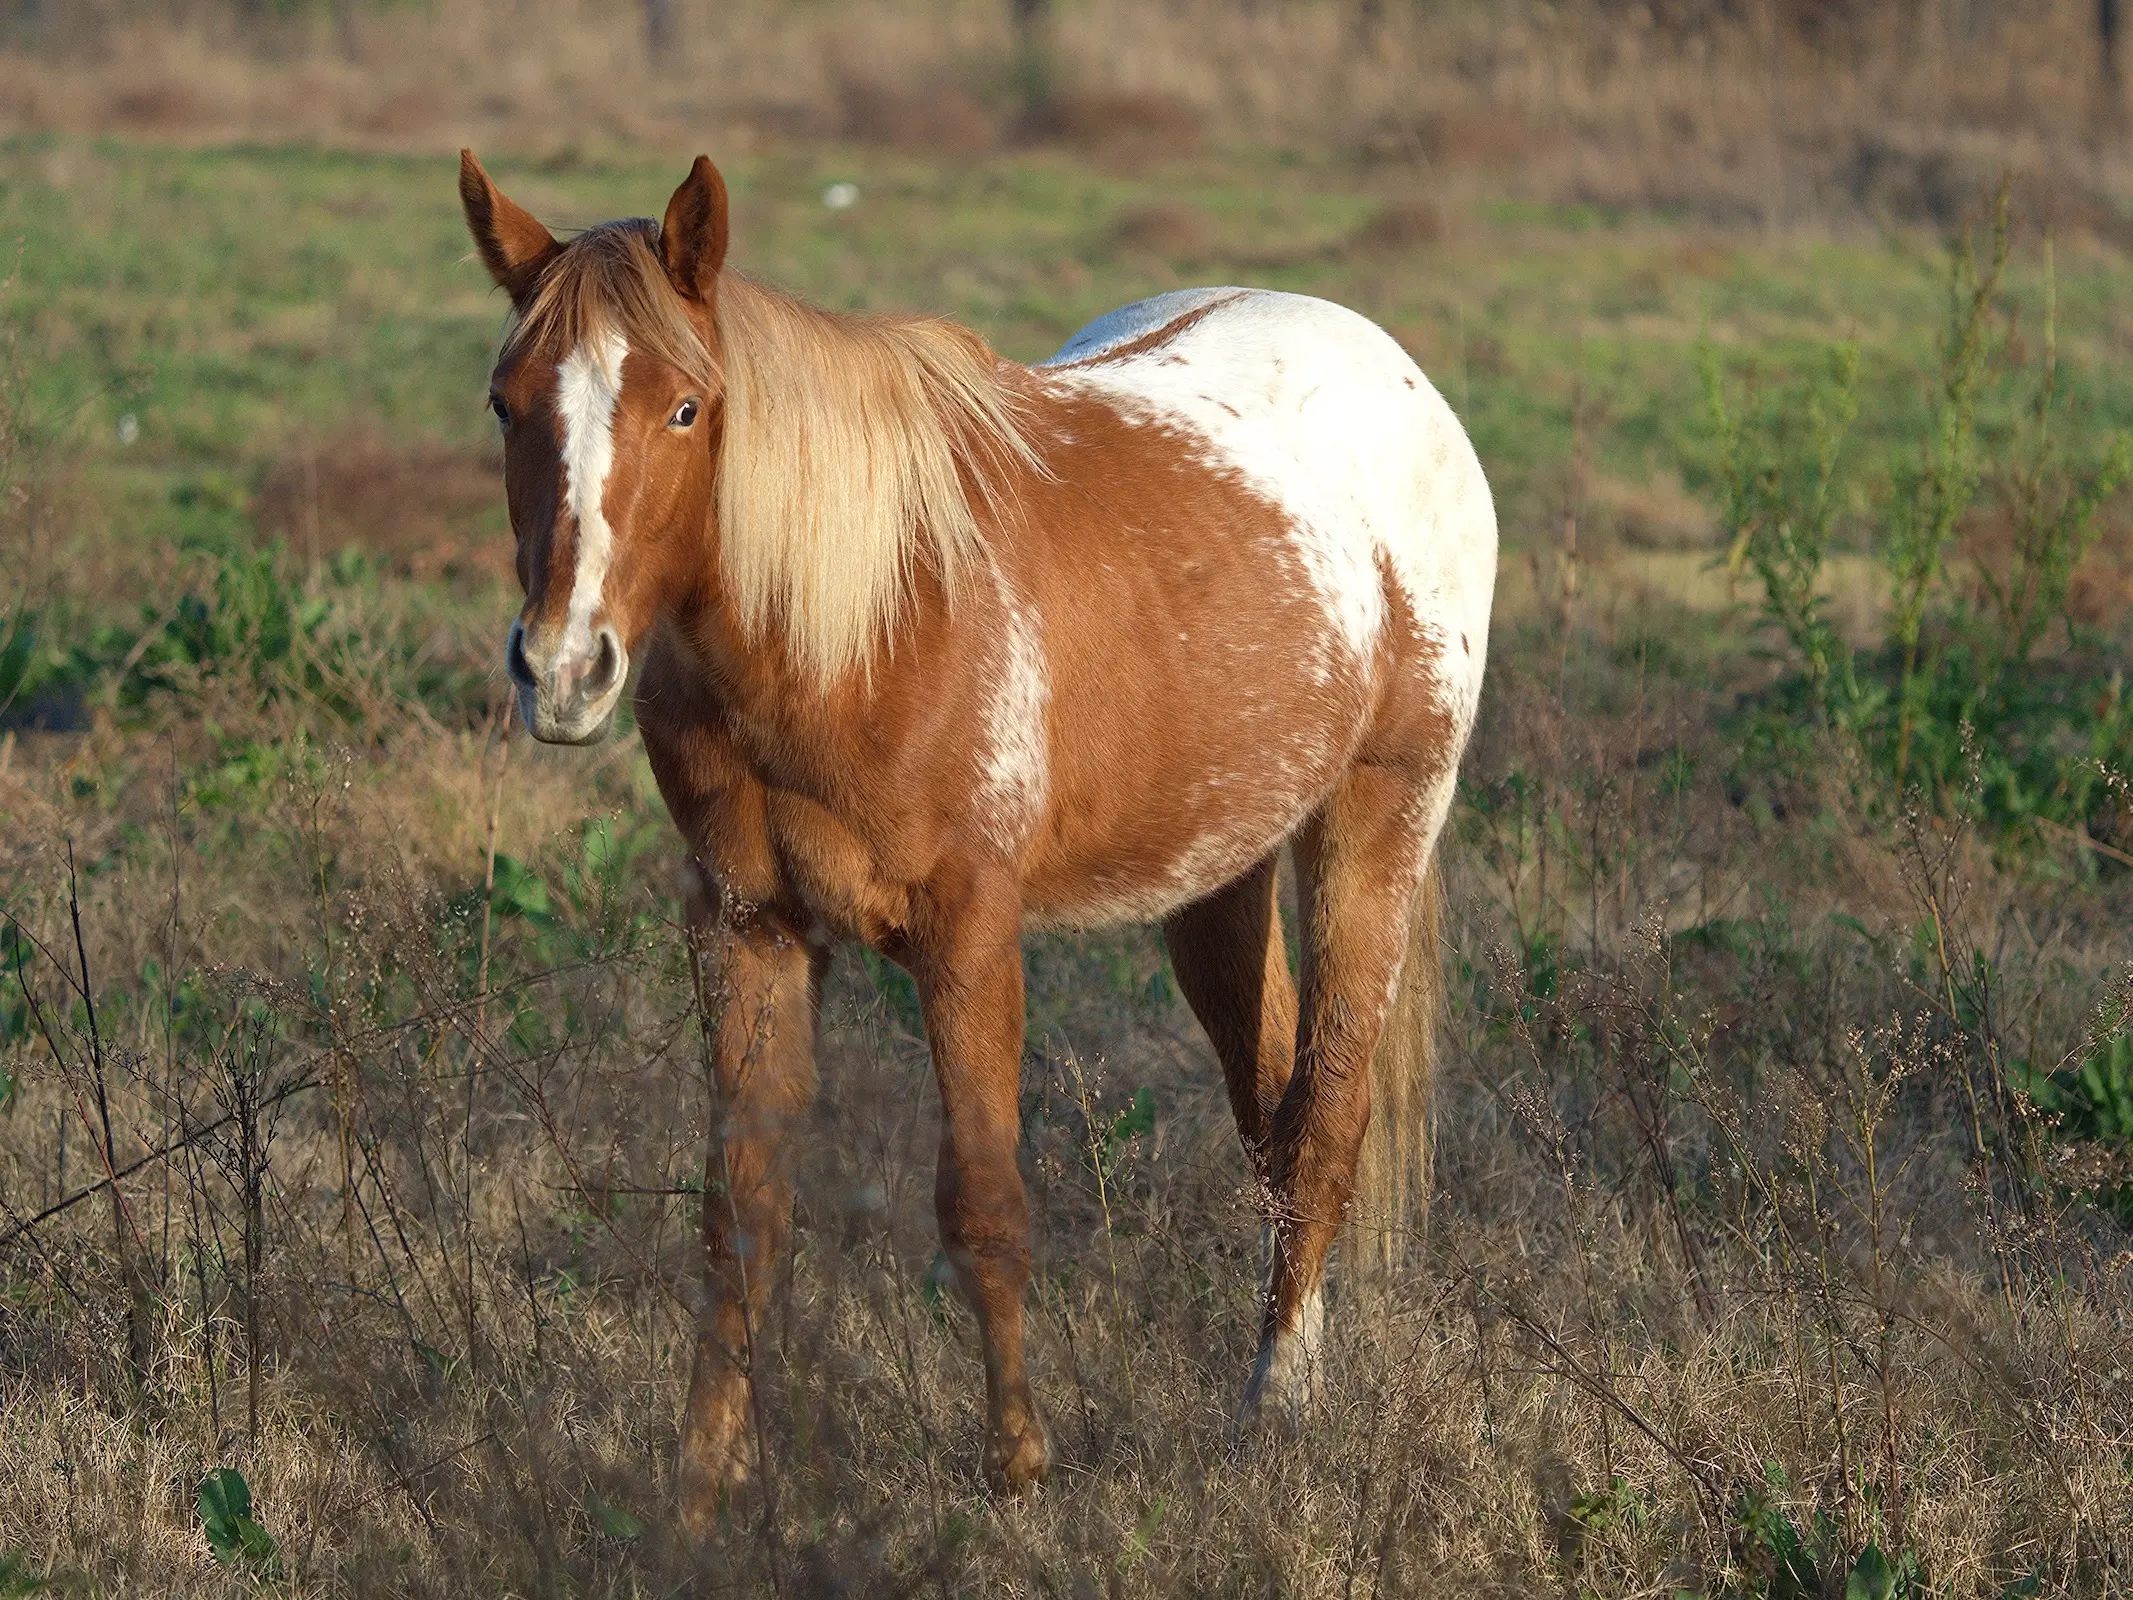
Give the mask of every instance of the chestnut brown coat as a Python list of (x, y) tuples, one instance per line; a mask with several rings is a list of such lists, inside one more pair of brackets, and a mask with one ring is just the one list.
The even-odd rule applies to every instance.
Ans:
[[(635, 719), (695, 873), (689, 916), (718, 1009), (718, 1111), (703, 1223), (709, 1292), (682, 1432), (682, 1515), (698, 1527), (752, 1467), (751, 1337), (792, 1206), (783, 1148), (811, 1099), (818, 998), (833, 940), (860, 940), (912, 973), (945, 1109), (936, 1192), (944, 1248), (982, 1329), (989, 1418), (982, 1467), (1002, 1490), (1037, 1482), (1051, 1453), (1022, 1352), (1029, 1222), (1017, 1157), (1025, 927), (1160, 919), (1179, 983), (1220, 1056), (1245, 1150), (1263, 1185), (1276, 1248), (1244, 1415), (1295, 1414), (1312, 1389), (1327, 1251), (1344, 1218), (1395, 1240), (1426, 1177), (1425, 1121), (1437, 972), (1433, 859), (1480, 690), (1497, 550), (1489, 490), (1460, 424), (1402, 350), (1366, 319), (1314, 299), (1242, 289), (1188, 290), (1123, 308), (1079, 333), (1049, 364), (1017, 367), (949, 323), (817, 313), (726, 268), (727, 192), (701, 157), (659, 222), (620, 221), (559, 243), (463, 154), (460, 191), (478, 250), (515, 311), (492, 381), (524, 602), (506, 659), (530, 731), (559, 743), (601, 738), (636, 662)], [(1276, 901), (1276, 860), (1286, 845), (1297, 865), (1301, 983), (1292, 981)]]

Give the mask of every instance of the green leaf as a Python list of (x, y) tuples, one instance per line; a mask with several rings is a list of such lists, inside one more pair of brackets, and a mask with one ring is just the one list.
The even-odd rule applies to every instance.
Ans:
[(1605, 1488), (1574, 1496), (1568, 1508), (1568, 1517), (1587, 1533), (1599, 1534), (1619, 1526), (1642, 1528), (1648, 1518), (1650, 1507), (1646, 1496), (1619, 1474), (1612, 1477)]
[(519, 917), (532, 922), (545, 922), (552, 919), (552, 905), (547, 886), (531, 868), (511, 856), (500, 854), (496, 857), (491, 907), (497, 917)]
[(1850, 931), (1869, 944), (1874, 943), (1874, 936), (1861, 919), (1849, 913), (1841, 912), (1832, 912), (1829, 920), (1835, 925)]
[(951, 1307), (956, 1278), (953, 1265), (944, 1251), (936, 1254), (922, 1279), (921, 1292), (923, 1301), (937, 1313), (944, 1313)]
[(1115, 1563), (1117, 1570), (1123, 1573), (1130, 1570), (1139, 1560), (1150, 1552), (1155, 1535), (1160, 1528), (1167, 1514), (1167, 1497), (1159, 1495), (1149, 1509), (1138, 1522), (1125, 1549), (1120, 1554)]
[(1895, 1590), (1896, 1574), (1876, 1543), (1869, 1542), (1855, 1562), (1847, 1578), (1845, 1600), (1890, 1600)]
[(17, 1551), (0, 1553), (0, 1600), (12, 1600), (40, 1593), (49, 1586), (49, 1580), (29, 1571), (27, 1554)]
[(253, 1503), (248, 1484), (240, 1472), (233, 1468), (219, 1468), (209, 1474), (198, 1492), (198, 1510), (202, 1521), (212, 1529), (252, 1515)]
[(1152, 1089), (1142, 1085), (1136, 1092), (1130, 1105), (1114, 1118), (1105, 1136), (1102, 1160), (1104, 1171), (1108, 1174), (1127, 1143), (1135, 1137), (1154, 1134), (1156, 1124), (1155, 1102)]
[[(1821, 1593), (1819, 1574), (1804, 1538), (1789, 1516), (1758, 1491), (1743, 1490), (1737, 1512), (1739, 1529), (1751, 1540), (1762, 1545), (1774, 1559), (1767, 1600), (1806, 1600)], [(1773, 1490), (1782, 1490), (1790, 1482), (1782, 1466), (1773, 1460), (1764, 1462), (1765, 1480)]]
[(241, 1472), (224, 1466), (210, 1473), (200, 1487), (196, 1507), (209, 1548), (219, 1563), (248, 1571), (253, 1577), (272, 1578), (280, 1575), (277, 1545), (272, 1535), (254, 1519), (251, 1491)]
[(643, 1532), (643, 1523), (624, 1508), (610, 1503), (595, 1494), (588, 1497), (588, 1508), (603, 1534), (609, 1538), (621, 1542), (635, 1541)]
[(245, 1563), (256, 1571), (264, 1573), (278, 1566), (276, 1559), (276, 1542), (263, 1526), (247, 1517), (238, 1521), (235, 1527), (240, 1553)]

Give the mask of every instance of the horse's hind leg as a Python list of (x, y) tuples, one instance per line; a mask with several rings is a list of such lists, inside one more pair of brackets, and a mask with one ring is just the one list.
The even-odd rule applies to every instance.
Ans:
[(1296, 838), (1303, 981), (1296, 1067), (1271, 1121), (1268, 1173), (1273, 1194), (1275, 1245), (1260, 1350), (1245, 1396), (1242, 1420), (1250, 1421), (1266, 1406), (1295, 1421), (1310, 1395), (1323, 1316), (1321, 1288), (1327, 1253), (1347, 1209), (1370, 1108), (1371, 1064), (1405, 957), (1414, 898), (1449, 799), (1449, 778), (1418, 784), (1414, 772), (1359, 764), (1350, 770)]
[(1276, 895), (1278, 855), (1271, 855), (1236, 881), (1167, 918), (1162, 930), (1180, 988), (1219, 1055), (1239, 1132), (1256, 1176), (1266, 1180), (1269, 1138), (1276, 1108), (1289, 1081), (1295, 1059), (1297, 1003), (1282, 936)]

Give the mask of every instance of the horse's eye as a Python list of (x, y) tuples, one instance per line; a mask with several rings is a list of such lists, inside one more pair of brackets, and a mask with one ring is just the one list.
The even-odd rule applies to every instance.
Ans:
[(695, 398), (683, 401), (670, 419), (668, 426), (678, 430), (688, 429), (695, 421), (699, 411), (699, 403)]
[(510, 413), (508, 405), (500, 396), (492, 394), (489, 401), (490, 408), (501, 425), (508, 425), (510, 421)]

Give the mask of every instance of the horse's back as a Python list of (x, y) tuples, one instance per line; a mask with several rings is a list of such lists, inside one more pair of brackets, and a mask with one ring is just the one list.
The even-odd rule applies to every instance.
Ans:
[(1287, 516), (1296, 544), (1350, 646), (1366, 651), (1385, 620), (1387, 565), (1420, 623), (1441, 641), (1463, 640), (1466, 669), (1452, 668), (1454, 699), (1477, 695), (1496, 566), (1497, 536), (1493, 503), (1480, 464), (1456, 415), (1398, 342), (1368, 318), (1331, 302), (1291, 293), (1239, 288), (1175, 290), (1113, 311), (1077, 332), (1041, 371), (1102, 394), (1126, 412), (1198, 435), (1213, 467), (1236, 474)]

